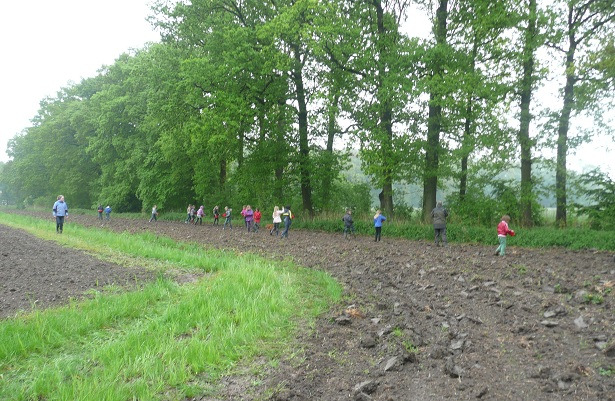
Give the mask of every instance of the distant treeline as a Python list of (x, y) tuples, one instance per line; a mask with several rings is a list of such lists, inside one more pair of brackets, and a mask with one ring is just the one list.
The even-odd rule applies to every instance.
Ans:
[[(256, 1), (196, 0), (171, 5), (161, 2), (152, 7), (151, 22), (161, 33), (161, 42), (122, 55), (111, 65), (102, 67), (98, 75), (61, 89), (55, 97), (44, 99), (31, 125), (7, 144), (10, 161), (1, 167), (0, 182), (3, 200), (13, 203), (46, 205), (61, 192), (73, 206), (92, 207), (100, 203), (113, 205), (115, 211), (143, 211), (156, 204), (160, 210), (180, 210), (190, 203), (226, 206), (291, 204), (306, 215), (348, 207), (367, 211), (372, 205), (369, 191), (376, 188), (379, 208), (391, 216), (409, 207), (395, 188), (408, 184), (419, 185), (422, 220), (427, 221), (441, 190), (447, 192), (447, 203), (469, 222), (490, 223), (506, 212), (524, 226), (541, 224), (539, 200), (547, 190), (555, 197), (557, 226), (566, 226), (573, 186), (565, 159), (570, 149), (608, 130), (601, 111), (612, 109), (615, 74), (615, 3), (606, 0), (558, 1), (537, 5), (535, 0), (392, 1)], [(586, 193), (593, 188), (608, 188), (611, 178), (597, 172), (581, 178), (581, 192), (601, 214), (605, 206), (597, 194)], [(537, 90), (552, 80), (563, 83), (556, 110), (536, 102)], [(419, 11), (432, 17), (426, 38), (411, 37), (404, 32)], [(348, 168), (350, 152), (358, 152), (363, 180), (353, 180)], [(553, 186), (540, 184), (535, 168), (538, 162), (556, 178)], [(580, 131), (575, 124), (580, 115), (596, 129)], [(554, 150), (557, 159), (548, 162), (538, 156), (546, 149)], [(521, 173), (510, 179), (502, 178), (512, 167)]]

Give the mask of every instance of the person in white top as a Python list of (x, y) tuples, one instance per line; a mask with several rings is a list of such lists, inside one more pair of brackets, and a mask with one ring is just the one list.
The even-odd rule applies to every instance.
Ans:
[(274, 231), (276, 234), (276, 236), (279, 235), (279, 228), (280, 224), (282, 221), (281, 216), (282, 212), (277, 205), (276, 207), (275, 205), (274, 210), (272, 215), (273, 221), (273, 227), (270, 231), (270, 235), (272, 235)]

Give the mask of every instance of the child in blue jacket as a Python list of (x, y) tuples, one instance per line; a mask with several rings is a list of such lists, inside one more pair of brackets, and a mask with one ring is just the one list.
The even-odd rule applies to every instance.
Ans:
[(381, 235), (382, 223), (387, 220), (385, 216), (381, 214), (381, 210), (377, 210), (375, 215), (374, 216), (375, 237), (375, 242), (380, 241), (381, 239)]

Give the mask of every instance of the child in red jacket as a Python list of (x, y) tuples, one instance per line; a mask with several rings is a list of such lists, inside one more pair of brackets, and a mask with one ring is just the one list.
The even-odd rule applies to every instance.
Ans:
[(514, 236), (515, 232), (509, 229), (508, 223), (510, 222), (510, 216), (504, 215), (502, 217), (502, 221), (498, 224), (497, 228), (497, 232), (499, 241), (499, 245), (495, 252), (495, 256), (496, 255), (504, 256), (505, 254), (507, 238), (507, 235)]
[(261, 220), (262, 214), (259, 209), (260, 208), (256, 208), (253, 218), (254, 218), (254, 232), (257, 232), (260, 226), (260, 222)]

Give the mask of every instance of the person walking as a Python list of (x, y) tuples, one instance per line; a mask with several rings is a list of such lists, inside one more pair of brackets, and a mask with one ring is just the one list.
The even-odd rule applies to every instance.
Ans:
[(515, 232), (509, 229), (508, 223), (510, 222), (510, 215), (503, 215), (501, 221), (497, 226), (497, 230), (499, 245), (494, 254), (495, 255), (505, 256), (506, 245), (507, 241), (507, 235), (515, 236)]
[(154, 205), (151, 212), (151, 217), (149, 221), (149, 222), (156, 221), (157, 221), (158, 212), (157, 211), (157, 205)]
[(64, 195), (58, 195), (56, 201), (53, 206), (52, 211), (53, 211), (53, 215), (56, 219), (56, 232), (62, 235), (64, 222), (66, 217), (68, 217), (68, 207), (64, 199)]
[(185, 222), (185, 224), (189, 223), (191, 219), (191, 214), (192, 206), (190, 203), (187, 207), (186, 211), (187, 215)]
[(101, 220), (103, 220), (103, 209), (104, 211), (102, 204), (99, 204), (97, 208), (98, 215), (98, 219)]
[(288, 206), (285, 206), (283, 211), (281, 215), (284, 225), (285, 228), (281, 235), (281, 238), (288, 238), (289, 230), (292, 223), (292, 218), (293, 220), (294, 216), (292, 213), (291, 208), (288, 204)]
[(262, 216), (262, 214), (259, 209), (260, 208), (256, 208), (254, 212), (254, 232), (258, 232), (259, 228), (260, 228), (260, 224)]
[(250, 205), (246, 205), (245, 209), (243, 211), (243, 215), (245, 220), (245, 224), (248, 232), (252, 231), (253, 224), (254, 212), (251, 207)]
[(439, 246), (440, 241), (442, 241), (443, 246), (447, 246), (446, 225), (446, 220), (448, 216), (448, 212), (444, 207), (443, 209), (442, 201), (437, 201), (436, 208), (433, 209), (431, 213), (432, 221), (434, 229), (435, 237), (435, 246)]
[(375, 215), (374, 216), (375, 237), (375, 242), (381, 241), (381, 237), (382, 223), (387, 220), (385, 216), (381, 214), (381, 210), (377, 210)]
[(189, 214), (189, 223), (191, 224), (195, 224), (196, 216), (196, 205), (192, 205)]
[(274, 231), (275, 232), (277, 237), (279, 234), (279, 228), (280, 224), (282, 221), (281, 217), (282, 211), (280, 211), (278, 206), (274, 206), (274, 210), (272, 215), (273, 221), (273, 227), (270, 231), (270, 235), (272, 235)]
[(223, 230), (225, 229), (228, 224), (231, 230), (232, 228), (232, 223), (231, 219), (232, 209), (225, 206), (225, 211), (222, 217), (225, 217), (225, 221), (223, 226)]
[(355, 229), (353, 220), (352, 215), (352, 211), (351, 209), (347, 209), (345, 215), (341, 218), (344, 223), (344, 228), (343, 232), (344, 236), (345, 239), (349, 239), (349, 236), (351, 233), (354, 239), (355, 233)]
[(112, 210), (112, 209), (108, 204), (104, 210), (105, 216), (105, 218), (108, 222), (110, 219), (110, 214)]
[(213, 209), (213, 214), (214, 220), (213, 224), (214, 226), (219, 225), (219, 217), (220, 213), (219, 211), (219, 207), (216, 205)]
[(202, 225), (202, 219), (204, 215), (204, 207), (202, 204), (196, 213), (196, 219), (194, 223), (195, 225), (200, 224), (198, 225)]

